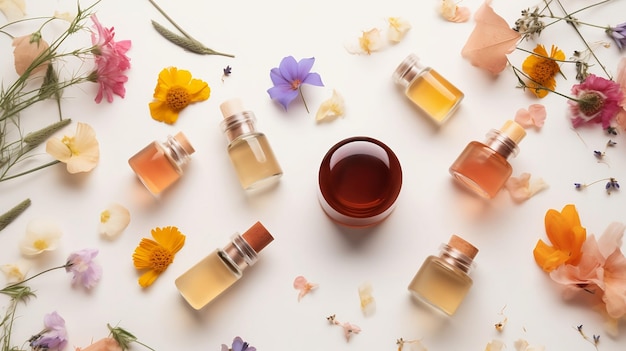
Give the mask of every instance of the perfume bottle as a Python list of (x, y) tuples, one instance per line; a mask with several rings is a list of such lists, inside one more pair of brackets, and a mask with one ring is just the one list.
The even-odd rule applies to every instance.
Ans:
[(276, 182), (282, 176), (283, 172), (265, 135), (257, 131), (255, 125), (256, 119), (253, 112), (244, 110), (239, 99), (232, 99), (221, 103), (220, 108), (224, 119), (221, 123), (221, 127), (229, 142), (228, 153), (243, 188), (247, 190), (260, 188)]
[(428, 256), (408, 287), (414, 297), (450, 315), (454, 314), (473, 284), (472, 280), (468, 274), (473, 267), (473, 260), (479, 250), (457, 235), (452, 235), (447, 245), (442, 245), (439, 256)]
[(129, 159), (128, 162), (130, 166), (144, 185), (152, 194), (156, 195), (160, 193), (180, 178), (183, 173), (183, 167), (190, 159), (190, 155), (196, 151), (182, 132), (180, 132), (173, 136), (168, 136), (164, 142), (155, 141), (149, 144)]
[(365, 227), (372, 226), (381, 222), (388, 217), (395, 207), (397, 198), (400, 192), (402, 184), (402, 170), (398, 159), (391, 149), (383, 143), (370, 137), (359, 136), (345, 139), (332, 146), (324, 157), (321, 163), (318, 176), (319, 186), (318, 198), (322, 208), (329, 218), (339, 224), (350, 227)]
[(423, 65), (416, 54), (411, 54), (403, 60), (393, 73), (394, 82), (406, 88), (404, 92), (407, 98), (411, 101), (433, 121), (438, 125), (443, 124), (457, 108), (464, 97), (464, 93), (448, 81), (434, 69)]
[(260, 222), (257, 222), (243, 234), (235, 233), (230, 243), (222, 249), (217, 249), (176, 279), (175, 284), (180, 293), (193, 308), (198, 310), (205, 306), (230, 287), (241, 278), (244, 270), (255, 263), (258, 258), (257, 254), (271, 242), (275, 239)]
[(518, 152), (518, 144), (526, 134), (525, 130), (514, 121), (508, 120), (500, 130), (493, 129), (488, 133), (486, 141), (482, 143), (475, 141), (470, 142), (449, 169), (450, 174), (468, 189), (485, 198), (493, 198), (503, 186), (512, 173), (512, 168), (507, 159), (510, 155), (516, 156)]

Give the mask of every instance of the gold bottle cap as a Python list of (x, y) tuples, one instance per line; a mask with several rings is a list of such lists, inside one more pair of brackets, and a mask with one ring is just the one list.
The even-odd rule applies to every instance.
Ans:
[(240, 113), (244, 111), (243, 105), (240, 99), (236, 98), (232, 98), (232, 99), (226, 101), (221, 104), (220, 105), (220, 109), (223, 116), (223, 118), (227, 118), (236, 114)]
[(242, 234), (243, 239), (245, 240), (256, 253), (258, 253), (270, 243), (274, 240), (273, 236), (267, 230), (260, 222), (256, 222), (253, 226), (249, 228), (246, 232)]
[(177, 140), (188, 155), (194, 154), (195, 150), (189, 141), (186, 137), (182, 132), (178, 132), (174, 137), (175, 140)]
[(452, 235), (448, 242), (448, 246), (452, 247), (465, 255), (471, 259), (473, 259), (477, 254), (479, 250), (467, 241), (456, 235)]
[(504, 124), (500, 130), (500, 132), (510, 138), (515, 144), (519, 144), (520, 141), (526, 136), (526, 132), (524, 128), (517, 123), (511, 120), (507, 120)]

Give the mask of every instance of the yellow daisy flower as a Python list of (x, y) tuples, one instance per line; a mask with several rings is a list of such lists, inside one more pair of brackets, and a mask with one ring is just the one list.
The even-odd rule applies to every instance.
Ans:
[(556, 89), (556, 82), (555, 77), (560, 71), (559, 61), (565, 60), (565, 53), (552, 44), (550, 55), (549, 56), (544, 46), (539, 43), (533, 51), (537, 55), (531, 55), (526, 58), (522, 65), (522, 70), (530, 77), (531, 81), (527, 84), (531, 92), (540, 98), (545, 97), (549, 91), (541, 88), (546, 88), (552, 90)]
[(173, 124), (178, 118), (179, 112), (192, 103), (207, 100), (210, 95), (210, 88), (206, 82), (198, 79), (194, 79), (189, 71), (185, 70), (179, 70), (175, 67), (169, 67), (160, 72), (153, 96), (156, 100), (149, 104), (150, 113), (153, 119), (169, 124)]
[(176, 253), (183, 247), (186, 237), (174, 225), (162, 228), (154, 228), (151, 232), (152, 236), (155, 240), (144, 238), (141, 240), (133, 255), (133, 262), (136, 269), (140, 270), (145, 269), (150, 270), (141, 275), (138, 281), (140, 286), (147, 287), (151, 285), (158, 277), (173, 261)]

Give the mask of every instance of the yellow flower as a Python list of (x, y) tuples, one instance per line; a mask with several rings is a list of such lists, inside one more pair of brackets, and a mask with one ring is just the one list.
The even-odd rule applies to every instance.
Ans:
[(545, 228), (549, 239), (553, 246), (550, 246), (541, 240), (538, 241), (533, 252), (535, 260), (540, 267), (546, 272), (550, 272), (563, 264), (570, 264), (575, 265), (580, 261), (581, 255), (581, 248), (586, 239), (586, 229), (581, 224), (578, 213), (574, 205), (570, 204), (565, 206), (561, 212), (553, 209), (548, 210), (545, 216)]
[(87, 172), (95, 168), (99, 161), (99, 144), (95, 136), (95, 132), (93, 128), (87, 124), (78, 122), (74, 136), (65, 136), (61, 139), (53, 138), (49, 139), (46, 145), (46, 152), (59, 161), (66, 163), (68, 172), (72, 174), (82, 172)]
[(153, 119), (169, 124), (173, 124), (178, 118), (179, 112), (192, 103), (207, 100), (210, 95), (210, 88), (206, 82), (198, 79), (194, 79), (189, 71), (185, 70), (179, 70), (175, 67), (171, 67), (162, 70), (159, 75), (157, 84), (153, 96), (157, 100), (149, 103), (150, 112)]
[(544, 46), (539, 43), (533, 51), (536, 55), (531, 55), (526, 58), (522, 65), (522, 70), (530, 77), (531, 81), (527, 84), (531, 92), (540, 98), (544, 97), (550, 92), (544, 88), (552, 90), (556, 89), (556, 82), (555, 77), (560, 71), (560, 67), (557, 61), (565, 60), (565, 53), (552, 44), (550, 55), (548, 56), (547, 52)]
[(173, 262), (175, 255), (183, 246), (186, 238), (176, 227), (170, 226), (162, 228), (156, 228), (151, 231), (152, 236), (155, 240), (142, 238), (133, 255), (133, 262), (136, 269), (140, 270), (145, 269), (150, 270), (141, 275), (138, 281), (140, 286), (145, 287), (150, 286), (167, 267)]

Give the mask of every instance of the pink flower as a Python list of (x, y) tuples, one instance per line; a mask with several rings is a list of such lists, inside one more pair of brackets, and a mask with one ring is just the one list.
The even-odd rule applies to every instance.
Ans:
[(118, 342), (114, 339), (110, 337), (105, 338), (101, 339), (82, 349), (77, 347), (75, 351), (122, 351), (122, 349)]
[(45, 40), (41, 39), (40, 33), (31, 34), (14, 38), (12, 45), (15, 47), (14, 52), (14, 58), (15, 68), (18, 75), (23, 75), (34, 62), (39, 59), (41, 63), (30, 70), (30, 75), (33, 75), (41, 73), (45, 73), (49, 64), (49, 61), (41, 62), (42, 55), (49, 49), (49, 45)]
[(618, 112), (616, 119), (617, 124), (621, 127), (621, 129), (626, 131), (626, 57), (622, 57), (619, 62), (618, 67), (618, 71), (616, 81), (620, 86), (622, 93), (625, 97), (620, 104), (621, 108)]
[(624, 94), (621, 89), (619, 84), (614, 81), (610, 80), (590, 74), (583, 82), (572, 87), (572, 94), (576, 100), (567, 100), (570, 107), (572, 125), (575, 128), (587, 123), (601, 123), (603, 129), (609, 128), (611, 122), (622, 108), (620, 104), (622, 103)]
[(293, 287), (299, 291), (298, 297), (298, 301), (299, 301), (312, 290), (318, 287), (318, 284), (308, 282), (308, 281), (305, 277), (301, 276), (297, 276), (294, 281), (293, 283)]
[(578, 264), (574, 265), (566, 264), (560, 266), (549, 274), (555, 282), (565, 285), (569, 288), (566, 293), (578, 292), (583, 289), (587, 291), (600, 290), (602, 294), (602, 300), (605, 304), (607, 313), (611, 318), (620, 318), (626, 315), (626, 258), (621, 251), (622, 239), (626, 226), (621, 223), (612, 223), (598, 240), (592, 235), (588, 237), (581, 248), (582, 256)]
[(98, 250), (94, 249), (83, 249), (70, 254), (67, 260), (66, 271), (73, 273), (73, 284), (82, 284), (85, 288), (89, 289), (95, 286), (102, 276), (102, 268), (92, 260), (98, 255)]
[(128, 79), (124, 72), (130, 68), (130, 60), (126, 54), (131, 46), (131, 40), (124, 40), (117, 42), (114, 39), (114, 27), (106, 28), (101, 25), (95, 14), (90, 17), (94, 23), (94, 26), (97, 32), (92, 32), (92, 44), (94, 45), (93, 52), (95, 56), (96, 71), (92, 73), (92, 80), (100, 85), (95, 101), (99, 104), (105, 95), (108, 102), (113, 102), (113, 95), (117, 95), (123, 98), (125, 95), (125, 89), (124, 84)]

